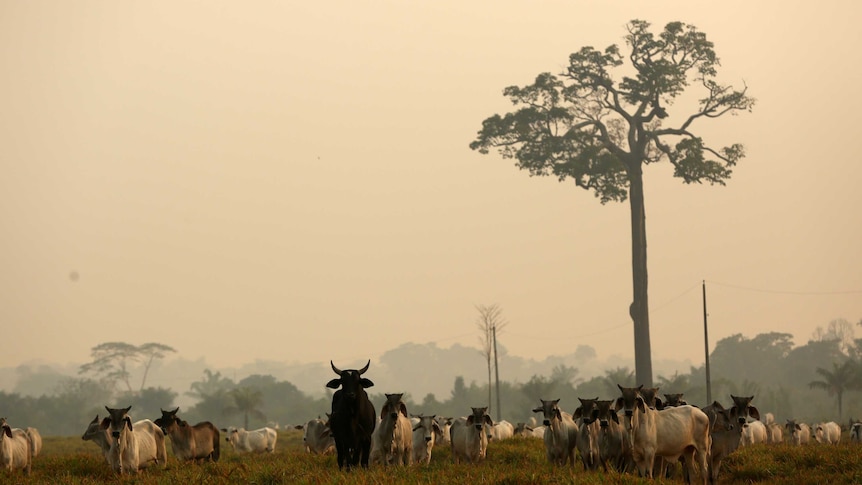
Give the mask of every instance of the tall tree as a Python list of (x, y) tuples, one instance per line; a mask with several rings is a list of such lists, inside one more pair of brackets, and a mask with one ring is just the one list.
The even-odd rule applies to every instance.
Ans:
[[(602, 203), (630, 200), (633, 301), (628, 309), (634, 325), (635, 369), (638, 383), (652, 385), (643, 171), (645, 165), (667, 160), (674, 166), (674, 176), (688, 183), (724, 184), (731, 174), (731, 169), (744, 155), (743, 145), (735, 144), (720, 148), (711, 146), (692, 131), (697, 122), (752, 109), (755, 100), (746, 95), (747, 88), (737, 90), (716, 80), (719, 60), (705, 34), (682, 22), (670, 22), (658, 36), (649, 31), (650, 23), (633, 19), (627, 26), (625, 51), (614, 44), (601, 51), (588, 46), (570, 55), (568, 68), (560, 74), (541, 73), (532, 84), (524, 87), (510, 86), (503, 92), (518, 109), (503, 116), (497, 115), (487, 118), (470, 148), (485, 154), (495, 147), (504, 158), (516, 159), (517, 166), (533, 175), (572, 179), (578, 187), (593, 191)], [(671, 105), (693, 82), (704, 91), (696, 111), (669, 120), (665, 106)], [(623, 71), (618, 81), (612, 71)]]
[(126, 392), (134, 392), (131, 383), (131, 366), (142, 361), (144, 366), (142, 381), (137, 393), (144, 389), (148, 373), (155, 359), (162, 359), (167, 352), (177, 352), (171, 347), (163, 344), (151, 342), (138, 346), (124, 342), (106, 342), (97, 345), (91, 349), (92, 361), (79, 367), (79, 374), (90, 373), (94, 374), (114, 385), (119, 381), (125, 384)]
[(837, 402), (839, 421), (842, 419), (843, 405), (843, 396), (844, 392), (853, 387), (856, 379), (856, 363), (849, 359), (840, 364), (833, 362), (831, 371), (820, 367), (816, 368), (817, 373), (823, 379), (809, 382), (809, 387), (813, 389), (825, 390), (829, 396), (835, 396)]
[[(502, 316), (502, 309), (496, 304), (490, 305), (477, 305), (476, 308), (479, 314), (477, 318), (476, 324), (480, 331), (480, 344), (482, 345), (481, 352), (487, 363), (488, 379), (488, 413), (492, 408), (492, 359), (496, 361), (495, 348), (495, 342), (496, 332), (505, 327), (507, 323)], [(498, 411), (498, 420), (499, 418), (499, 409)]]

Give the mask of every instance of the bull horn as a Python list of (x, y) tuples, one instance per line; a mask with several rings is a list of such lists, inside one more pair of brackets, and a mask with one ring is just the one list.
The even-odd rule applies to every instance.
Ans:
[(333, 371), (340, 376), (342, 373), (342, 371), (335, 366), (334, 365), (333, 361), (331, 359), (331, 366)]
[(358, 371), (359, 375), (361, 375), (365, 373), (368, 369), (370, 365), (370, 358), (367, 363), (363, 368)]

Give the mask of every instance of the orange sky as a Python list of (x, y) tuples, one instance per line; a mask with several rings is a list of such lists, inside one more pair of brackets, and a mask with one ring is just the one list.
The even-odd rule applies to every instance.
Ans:
[[(532, 178), (495, 154), (484, 156), (468, 149), (484, 118), (510, 108), (501, 91), (506, 85), (530, 83), (538, 72), (560, 72), (571, 53), (586, 45), (622, 44), (626, 21), (639, 17), (659, 27), (674, 19), (696, 25), (711, 39), (722, 62), (719, 80), (739, 87), (744, 82), (758, 102), (753, 113), (701, 123), (694, 129), (714, 145), (743, 142), (748, 152), (726, 187), (686, 186), (671, 177), (668, 165), (648, 167), (645, 179), (653, 359), (686, 358), (699, 365), (703, 356), (701, 280), (708, 283), (711, 342), (735, 333), (790, 332), (799, 344), (834, 318), (862, 319), (862, 277), (860, 201), (862, 112), (857, 2), (843, 1), (785, 7), (787, 2), (542, 2), (508, 1), (237, 2), (0, 1), (0, 265), (0, 318), (5, 343), (0, 367), (28, 361), (85, 362), (92, 346), (105, 341), (162, 342), (190, 358), (200, 356), (217, 365), (235, 365), (259, 358), (309, 362), (335, 360), (346, 368), (406, 341), (477, 344), (475, 305), (498, 303), (509, 323), (500, 339), (510, 353), (539, 359), (590, 344), (603, 356), (634, 354), (628, 309), (631, 293), (628, 204), (600, 205), (593, 195), (568, 183)], [(669, 108), (671, 120), (692, 110), (684, 100)]]

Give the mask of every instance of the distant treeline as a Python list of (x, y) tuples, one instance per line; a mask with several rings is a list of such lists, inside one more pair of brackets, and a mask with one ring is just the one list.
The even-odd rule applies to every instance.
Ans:
[[(755, 395), (753, 403), (763, 412), (772, 412), (778, 420), (795, 419), (812, 422), (830, 420), (846, 423), (849, 417), (862, 418), (862, 340), (827, 331), (805, 344), (794, 348), (791, 334), (772, 332), (747, 338), (739, 334), (720, 340), (710, 356), (712, 398), (726, 405), (730, 403), (730, 395)], [(133, 406), (129, 414), (135, 419), (155, 419), (161, 415), (160, 409), (174, 409), (178, 391), (151, 386), (137, 391), (116, 391), (116, 382), (86, 378), (68, 378), (53, 394), (35, 397), (0, 391), (0, 416), (6, 417), (13, 427), (35, 426), (46, 436), (79, 436), (95, 416), (105, 416), (104, 406)], [(294, 426), (330, 411), (330, 395), (311, 397), (292, 384), (269, 375), (252, 375), (236, 382), (208, 369), (201, 380), (193, 383), (184, 393), (197, 401), (193, 406), (179, 411), (178, 415), (191, 423), (209, 419), (219, 427), (248, 424), (251, 428), (266, 425)], [(515, 423), (528, 420), (540, 399), (559, 399), (563, 409), (571, 412), (578, 406), (578, 397), (610, 399), (619, 396), (617, 385), (635, 386), (633, 369), (619, 367), (585, 379), (576, 368), (560, 364), (548, 375), (535, 375), (524, 383), (500, 382), (501, 417)], [(448, 396), (405, 394), (409, 412), (461, 417), (473, 406), (488, 406), (488, 383), (467, 382), (462, 376), (452, 376), (453, 386)], [(657, 376), (655, 384), (661, 393), (684, 393), (687, 402), (700, 406), (707, 405), (704, 366), (670, 376)], [(383, 394), (404, 391), (374, 386), (367, 391), (377, 407), (385, 400)], [(497, 420), (496, 393), (490, 404), (490, 415)], [(415, 372), (434, 373), (435, 368), (426, 368)], [(374, 381), (374, 365), (366, 375)]]

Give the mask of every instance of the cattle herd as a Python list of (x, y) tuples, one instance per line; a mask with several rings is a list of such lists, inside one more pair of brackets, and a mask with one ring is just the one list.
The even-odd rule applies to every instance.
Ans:
[[(434, 445), (449, 446), (454, 463), (476, 463), (485, 460), (489, 442), (518, 437), (543, 439), (548, 463), (561, 466), (581, 464), (584, 469), (637, 473), (650, 478), (670, 476), (679, 461), (687, 484), (698, 474), (704, 483), (717, 481), (722, 460), (740, 447), (763, 443), (787, 443), (800, 446), (813, 442), (838, 445), (843, 430), (834, 421), (811, 425), (793, 420), (778, 425), (771, 413), (762, 414), (751, 404), (753, 397), (731, 396), (733, 406), (726, 408), (716, 401), (702, 408), (686, 404), (682, 394), (664, 394), (664, 401), (658, 395), (658, 388), (621, 387), (619, 397), (608, 400), (579, 398), (579, 404), (572, 414), (563, 411), (558, 400), (539, 399), (541, 405), (532, 410), (541, 416), (541, 426), (532, 417), (529, 423), (493, 422), (485, 407), (473, 407), (466, 416), (458, 418), (409, 414), (401, 394), (386, 394), (379, 416), (365, 390), (375, 384), (364, 376), (370, 365), (370, 361), (361, 369), (342, 370), (330, 363), (337, 377), (325, 385), (335, 390), (327, 420), (314, 419), (294, 428), (303, 430), (303, 443), (307, 453), (322, 454), (336, 453), (339, 469), (374, 466), (429, 464)], [(117, 474), (134, 473), (148, 467), (165, 467), (167, 463), (166, 440), (170, 439), (174, 456), (181, 461), (219, 461), (221, 435), (238, 452), (274, 452), (278, 433), (269, 426), (253, 431), (232, 427), (219, 429), (207, 421), (191, 425), (177, 416), (179, 408), (163, 412), (155, 421), (145, 419), (132, 422), (130, 408), (106, 408), (108, 414), (100, 421), (98, 414), (88, 425), (81, 439), (94, 442), (100, 449), (108, 466)], [(33, 460), (40, 452), (43, 443), (37, 428), (13, 428), (0, 417), (0, 467), (29, 474)], [(862, 444), (862, 423), (850, 420), (850, 440)]]

